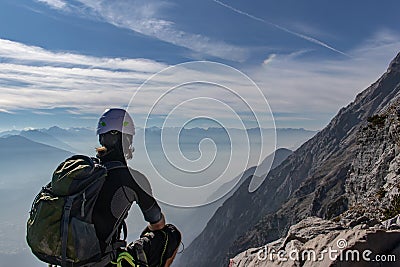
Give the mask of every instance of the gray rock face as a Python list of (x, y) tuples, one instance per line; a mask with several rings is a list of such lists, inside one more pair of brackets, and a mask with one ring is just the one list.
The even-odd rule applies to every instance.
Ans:
[(314, 217), (310, 217), (291, 227), (286, 238), (279, 239), (264, 246), (247, 250), (239, 254), (231, 260), (230, 267), (251, 267), (255, 266), (264, 267), (281, 266), (281, 267), (304, 266), (380, 266), (399, 266), (395, 263), (400, 259), (400, 251), (398, 247), (400, 242), (400, 230), (378, 230), (373, 228), (359, 229), (359, 227), (351, 228), (344, 228), (338, 223)]
[(400, 136), (400, 117), (398, 111), (400, 107), (400, 102), (397, 97), (392, 103), (378, 112), (378, 114), (369, 119), (369, 123), (359, 131), (357, 141), (358, 139), (357, 151), (351, 167), (345, 186), (346, 192), (349, 202), (350, 209), (359, 210), (370, 217), (374, 217), (378, 219), (383, 219), (394, 215), (400, 211), (396, 209), (396, 199), (399, 195), (400, 181), (399, 177), (400, 171), (400, 156), (399, 152)]
[[(400, 53), (391, 63), (387, 72), (376, 82), (357, 96), (354, 102), (343, 108), (339, 112), (326, 128), (321, 131), (292, 154), (280, 165), (269, 173), (264, 182), (256, 192), (250, 194), (247, 190), (248, 180), (217, 211), (204, 230), (186, 250), (181, 259), (181, 266), (227, 266), (230, 258), (251, 247), (258, 247), (286, 235), (290, 226), (310, 216), (316, 216), (326, 219), (337, 217), (339, 221), (347, 216), (340, 224), (345, 227), (360, 225), (356, 231), (363, 231), (371, 225), (397, 209), (396, 186), (398, 179), (398, 147), (396, 143), (398, 134), (397, 119), (397, 106), (400, 89)], [(373, 208), (380, 211), (379, 216), (371, 216), (375, 213), (369, 203), (377, 200), (373, 196), (380, 192), (384, 195)], [(382, 123), (380, 118), (367, 119), (377, 114), (390, 114), (390, 118)], [(366, 213), (366, 219), (360, 217)], [(385, 205), (392, 207), (385, 210)], [(292, 243), (300, 240), (294, 239)]]

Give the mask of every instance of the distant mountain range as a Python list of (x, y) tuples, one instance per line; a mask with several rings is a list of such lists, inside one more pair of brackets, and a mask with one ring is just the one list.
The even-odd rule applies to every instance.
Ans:
[[(32, 261), (32, 256), (26, 248), (25, 239), (25, 224), (32, 200), (42, 186), (50, 180), (52, 172), (57, 166), (61, 162), (72, 154), (79, 153), (94, 155), (94, 148), (99, 145), (94, 131), (86, 128), (75, 128), (65, 129), (55, 126), (47, 129), (33, 129), (21, 131), (14, 130), (0, 133), (0, 146), (2, 152), (0, 156), (0, 205), (1, 215), (0, 234), (3, 238), (0, 242), (0, 261), (5, 254), (16, 253), (21, 261), (26, 262)], [(200, 233), (214, 213), (226, 198), (220, 201), (200, 208), (187, 209), (181, 209), (163, 205), (163, 210), (167, 214), (169, 221), (177, 224), (187, 233), (184, 237), (187, 245)], [(289, 147), (304, 141), (316, 133), (302, 129), (282, 129), (277, 132), (287, 133), (289, 137), (285, 139)], [(130, 226), (129, 230), (131, 239), (136, 238), (142, 227), (142, 215), (136, 211), (132, 211), (129, 218)], [(221, 129), (202, 129), (196, 128), (188, 130), (191, 137), (200, 138), (211, 134), (218, 137)], [(287, 149), (279, 149), (275, 156), (274, 166), (278, 164), (292, 152)], [(232, 195), (239, 185), (245, 181), (252, 174), (253, 168), (243, 173), (238, 184), (228, 195)], [(153, 138), (159, 138), (160, 129), (153, 128)], [(264, 163), (269, 164), (272, 158), (268, 157)], [(139, 129), (137, 135), (143, 134), (143, 130)], [(10, 231), (12, 225), (18, 232)]]
[(22, 130), (12, 130), (8, 131), (0, 132), (0, 137), (7, 137), (13, 135), (19, 135), (27, 138), (31, 140), (75, 153), (86, 154), (90, 151), (92, 155), (94, 150), (97, 145), (97, 140), (94, 129), (84, 128), (74, 128), (64, 129), (57, 126), (54, 126), (49, 128), (34, 129)]
[[(94, 129), (77, 127), (65, 129), (57, 126), (48, 128), (21, 130), (12, 130), (0, 132), (0, 137), (8, 137), (12, 135), (19, 135), (27, 138), (33, 141), (45, 144), (75, 153), (82, 154), (94, 155), (95, 148), (99, 146), (97, 137)], [(229, 145), (229, 139), (226, 135), (226, 129), (222, 128), (191, 128), (182, 130), (180, 141), (183, 146), (191, 146), (197, 144), (204, 138), (211, 138), (217, 143), (223, 145)], [(307, 130), (300, 128), (276, 128), (277, 142), (277, 148), (287, 148), (293, 150), (297, 148), (303, 143), (318, 132)], [(157, 127), (146, 128), (146, 137), (149, 144), (160, 142), (161, 129)], [(260, 131), (256, 128), (246, 130), (250, 140), (257, 140)], [(175, 128), (166, 128), (164, 133), (173, 134), (177, 132)], [(233, 129), (229, 129), (230, 133), (237, 134), (242, 134), (243, 130)], [(144, 129), (138, 129), (136, 136), (144, 135)], [(273, 131), (272, 128), (267, 131)], [(135, 139), (141, 138), (137, 136)]]
[(19, 135), (29, 139), (36, 142), (45, 144), (58, 148), (69, 151), (75, 151), (75, 149), (71, 146), (64, 142), (58, 139), (52, 135), (47, 133), (46, 131), (34, 130), (28, 130), (26, 131), (22, 131)]

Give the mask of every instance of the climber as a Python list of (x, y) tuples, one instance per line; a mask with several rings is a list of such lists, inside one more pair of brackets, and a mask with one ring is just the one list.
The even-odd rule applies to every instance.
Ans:
[[(132, 143), (135, 132), (135, 127), (132, 118), (124, 109), (113, 108), (105, 111), (98, 121), (97, 133), (101, 147), (96, 149), (97, 153), (96, 157), (100, 159), (100, 164), (107, 164), (111, 162), (122, 162), (122, 167), (113, 169), (108, 172), (106, 179), (97, 199), (93, 211), (93, 220), (97, 236), (100, 241), (100, 246), (103, 251), (106, 247), (105, 241), (112, 231), (119, 218), (123, 215), (125, 210), (130, 208), (131, 204), (135, 201), (139, 206), (145, 219), (149, 224), (143, 232), (140, 239), (124, 248), (120, 249), (120, 254), (117, 260), (106, 266), (138, 266), (140, 265), (131, 265), (141, 260), (144, 266), (170, 266), (175, 256), (181, 241), (181, 235), (174, 225), (166, 225), (164, 216), (157, 202), (152, 195), (151, 187), (149, 182), (143, 174), (127, 166), (127, 160), (132, 158), (132, 154), (134, 150)], [(137, 255), (144, 254), (141, 259), (137, 259)]]

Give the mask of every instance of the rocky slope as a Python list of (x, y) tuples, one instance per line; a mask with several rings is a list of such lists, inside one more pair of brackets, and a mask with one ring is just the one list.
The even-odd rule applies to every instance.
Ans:
[(230, 261), (230, 267), (250, 267), (257, 266), (261, 267), (278, 266), (282, 267), (297, 266), (358, 266), (362, 267), (371, 266), (398, 266), (398, 262), (400, 255), (400, 217), (398, 216), (381, 224), (372, 225), (362, 224), (351, 227), (346, 227), (341, 224), (315, 217), (308, 217), (297, 224), (290, 227), (289, 231), (286, 237), (279, 239), (264, 246), (247, 250), (238, 255)]
[[(394, 139), (397, 133), (397, 127), (389, 125), (389, 122), (396, 122), (396, 118), (383, 121), (384, 128), (389, 132), (371, 131), (382, 124), (382, 119), (373, 116), (381, 116), (386, 112), (395, 110), (400, 88), (400, 53), (391, 63), (386, 73), (376, 82), (357, 96), (354, 102), (341, 109), (328, 126), (294, 152), (279, 166), (270, 172), (265, 181), (257, 191), (250, 194), (247, 189), (249, 181), (244, 182), (231, 198), (226, 201), (209, 222), (206, 228), (184, 253), (180, 266), (227, 266), (230, 258), (250, 247), (257, 247), (277, 239), (286, 234), (290, 226), (310, 216), (316, 216), (327, 219), (336, 217), (351, 209), (363, 211), (359, 206), (376, 193), (383, 195), (382, 200), (396, 199), (395, 178), (396, 147)], [(393, 206), (386, 214), (395, 213), (397, 201), (393, 201)], [(376, 147), (362, 148), (373, 139)], [(378, 217), (384, 217), (384, 209)], [(382, 209), (382, 205), (377, 205), (376, 209)], [(386, 151), (388, 146), (392, 152)], [(366, 160), (366, 154), (371, 158)]]

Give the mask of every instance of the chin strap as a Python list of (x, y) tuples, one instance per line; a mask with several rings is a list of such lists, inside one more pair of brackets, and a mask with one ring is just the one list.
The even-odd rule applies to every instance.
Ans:
[[(96, 157), (100, 159), (100, 160), (104, 159), (108, 159), (106, 158), (109, 157), (109, 155), (117, 151), (116, 150), (116, 148), (108, 148), (104, 146), (102, 147), (100, 147), (100, 152), (99, 149), (96, 149), (97, 153)], [(113, 158), (118, 158), (114, 155), (111, 156)], [(120, 157), (123, 159), (124, 157), (125, 156)], [(122, 160), (117, 160), (120, 161)], [(118, 153), (114, 153), (116, 154)]]

